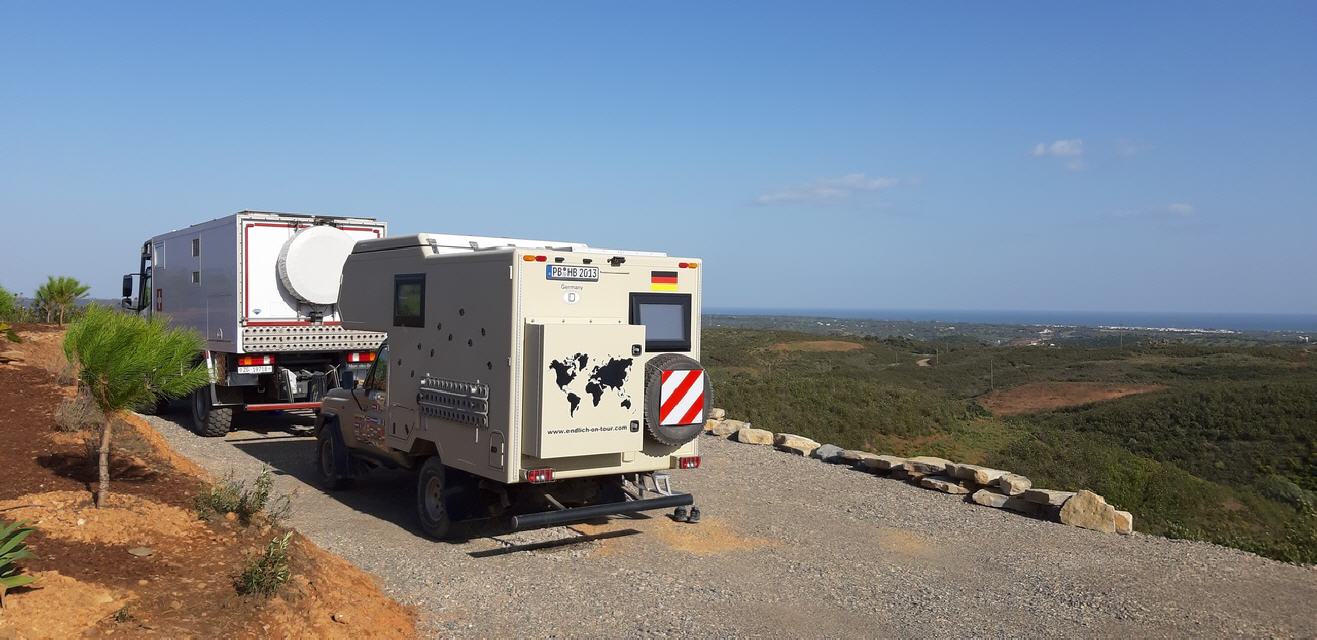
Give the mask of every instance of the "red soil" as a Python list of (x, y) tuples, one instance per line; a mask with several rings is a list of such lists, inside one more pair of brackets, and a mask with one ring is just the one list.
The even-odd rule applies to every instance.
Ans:
[(992, 392), (978, 399), (978, 403), (996, 415), (1012, 415), (1032, 413), (1105, 401), (1127, 396), (1158, 391), (1164, 385), (1119, 385), (1099, 383), (1067, 382), (1051, 382), (1047, 383), (1034, 383)]

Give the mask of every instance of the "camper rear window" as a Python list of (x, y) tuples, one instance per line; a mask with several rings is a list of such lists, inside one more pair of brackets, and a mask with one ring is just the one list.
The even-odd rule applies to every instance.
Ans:
[(395, 276), (394, 315), (394, 325), (404, 327), (424, 327), (425, 274), (401, 274)]
[(632, 293), (631, 298), (630, 323), (634, 325), (644, 325), (646, 329), (646, 351), (691, 351), (691, 295), (684, 294)]

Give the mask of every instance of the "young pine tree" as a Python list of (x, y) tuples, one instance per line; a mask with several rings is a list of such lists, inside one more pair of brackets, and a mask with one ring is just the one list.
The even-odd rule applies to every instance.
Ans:
[(99, 482), (96, 494), (96, 506), (104, 505), (109, 489), (109, 461), (112, 419), (120, 411), (151, 406), (162, 400), (183, 396), (208, 382), (208, 371), (197, 359), (203, 341), (195, 331), (170, 328), (160, 319), (149, 319), (122, 313), (92, 304), (83, 316), (70, 326), (64, 341), (65, 353), (76, 368), (78, 381), (104, 415), (99, 450)]

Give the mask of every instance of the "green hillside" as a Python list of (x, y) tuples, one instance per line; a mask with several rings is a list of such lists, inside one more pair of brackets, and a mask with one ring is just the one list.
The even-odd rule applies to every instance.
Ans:
[[(1143, 532), (1217, 542), (1292, 562), (1317, 563), (1317, 365), (1304, 346), (1211, 346), (1148, 342), (1115, 347), (993, 347), (957, 337), (933, 343), (899, 339), (834, 338), (771, 330), (711, 329), (704, 332), (704, 360), (713, 377), (716, 404), (764, 429), (796, 433), (842, 446), (898, 455), (936, 455), (1008, 469), (1032, 477), (1037, 486), (1060, 489), (1092, 488), (1136, 515), (1136, 527)], [(1090, 389), (1106, 385), (1156, 386), (1153, 391), (1085, 405), (1057, 407), (1011, 416), (995, 416), (985, 408), (996, 393), (1034, 383), (1088, 383)], [(1071, 389), (1080, 385), (1058, 385), (1026, 387)]]

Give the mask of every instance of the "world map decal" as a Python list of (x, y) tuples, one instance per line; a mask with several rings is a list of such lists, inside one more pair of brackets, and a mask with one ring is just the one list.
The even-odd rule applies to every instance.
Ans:
[(551, 361), (549, 368), (555, 375), (555, 384), (564, 395), (569, 407), (570, 416), (575, 417), (583, 398), (582, 393), (591, 397), (592, 406), (598, 407), (605, 397), (610, 401), (617, 401), (621, 408), (628, 409), (632, 408), (632, 400), (624, 390), (633, 362), (632, 358), (609, 358), (601, 364), (591, 366), (590, 355), (583, 353), (576, 353), (568, 357)]

